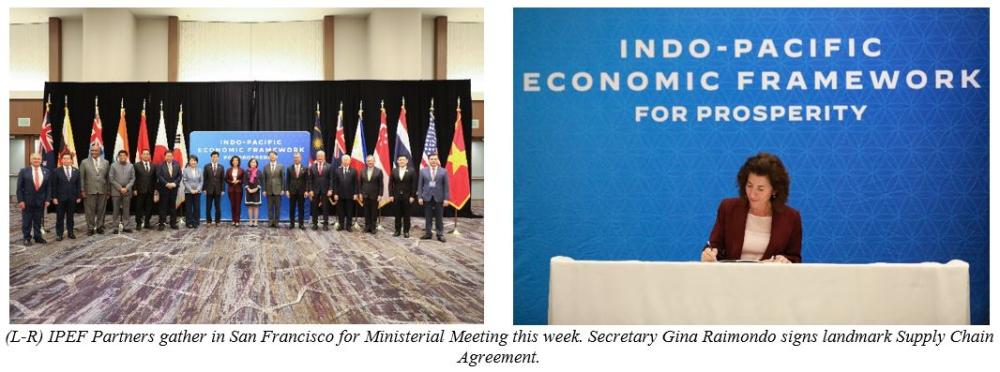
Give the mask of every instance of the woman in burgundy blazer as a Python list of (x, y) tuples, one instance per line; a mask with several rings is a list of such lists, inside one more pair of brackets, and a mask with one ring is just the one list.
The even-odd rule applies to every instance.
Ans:
[[(801, 250), (802, 230), (801, 217), (798, 211), (786, 205), (790, 183), (790, 179), (783, 165), (778, 157), (767, 153), (761, 153), (749, 158), (739, 171), (737, 180), (740, 190), (740, 197), (724, 199), (719, 206), (715, 224), (711, 232), (708, 244), (702, 251), (702, 261), (732, 260), (749, 259), (744, 252), (744, 244), (747, 240), (748, 219), (753, 218), (757, 223), (755, 227), (761, 227), (760, 223), (770, 218), (769, 240), (759, 260), (787, 263), (801, 263)], [(763, 240), (757, 240), (758, 248), (763, 248)], [(757, 259), (756, 255), (751, 255), (751, 259)]]
[[(232, 222), (233, 226), (238, 227), (240, 222), (243, 198), (243, 188), (245, 181), (245, 173), (241, 166), (241, 159), (237, 156), (233, 156), (230, 161), (231, 167), (227, 169), (224, 175), (224, 179), (227, 185), (226, 193), (228, 194), (230, 205)], [(233, 172), (236, 172), (235, 178)]]

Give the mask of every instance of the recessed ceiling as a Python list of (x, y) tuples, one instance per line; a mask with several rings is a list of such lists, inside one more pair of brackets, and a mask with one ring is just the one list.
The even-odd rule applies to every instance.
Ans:
[[(365, 17), (374, 9), (370, 8), (126, 8), (138, 18), (176, 16), (182, 21), (250, 22), (304, 21), (309, 20), (320, 20), (327, 15), (356, 16)], [(87, 8), (10, 8), (10, 24), (47, 22), (48, 18), (55, 17), (70, 19), (80, 19)], [(459, 22), (482, 23), (484, 18), (482, 8), (425, 8), (420, 10), (424, 17), (447, 16), (450, 22)]]

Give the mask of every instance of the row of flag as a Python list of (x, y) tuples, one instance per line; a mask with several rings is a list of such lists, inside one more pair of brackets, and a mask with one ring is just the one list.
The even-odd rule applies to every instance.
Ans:
[[(459, 100), (456, 107), (455, 131), (445, 168), (449, 172), (450, 203), (457, 209), (462, 209), (471, 197), (469, 174)], [(388, 195), (389, 176), (393, 160), (401, 154), (412, 160), (412, 155), (406, 120), (406, 106), (404, 97), (396, 129), (396, 140), (393, 152), (396, 156), (390, 158), (386, 110), (382, 101), (379, 131), (374, 153), (376, 167), (383, 171), (383, 195)], [(161, 101), (155, 147), (151, 150), (153, 164), (161, 164), (168, 150), (172, 152), (176, 161), (182, 166), (186, 165), (187, 153), (183, 130), (183, 104), (181, 105), (175, 134), (174, 149), (170, 150), (167, 143), (163, 105)], [(51, 98), (46, 103), (38, 150), (43, 159), (43, 166), (53, 168), (57, 166), (50, 117)], [(353, 144), (350, 154), (352, 160), (351, 166), (360, 172), (365, 166), (365, 157), (368, 153), (363, 134), (363, 111), (359, 105), (359, 116)], [(431, 103), (429, 124), (419, 169), (429, 167), (428, 156), (437, 153), (437, 140), (433, 97)], [(63, 140), (59, 155), (70, 153), (74, 165), (78, 165), (68, 103), (64, 103)], [(120, 109), (120, 115), (113, 153), (116, 157), (121, 150), (131, 153), (128, 140), (123, 98)], [(134, 162), (140, 162), (143, 150), (150, 150), (146, 114), (146, 104), (144, 100), (140, 121), (138, 143), (134, 153)], [(341, 102), (338, 118), (332, 162), (336, 164), (343, 155), (348, 153), (344, 136), (343, 107)], [(98, 107), (98, 100), (95, 96), (95, 114), (88, 149), (96, 145), (104, 156), (103, 128)], [(312, 142), (312, 159), (316, 158), (316, 152), (324, 149), (320, 118), (320, 109), (317, 103)], [(177, 206), (184, 201), (184, 193), (178, 193)], [(380, 207), (387, 204), (387, 198), (383, 198)]]

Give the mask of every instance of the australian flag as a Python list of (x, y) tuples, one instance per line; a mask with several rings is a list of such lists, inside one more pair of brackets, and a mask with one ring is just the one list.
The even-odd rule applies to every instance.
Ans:
[(39, 145), (37, 151), (42, 156), (42, 166), (52, 169), (57, 167), (53, 142), (52, 131), (52, 127), (49, 116), (51, 102), (46, 102), (44, 117), (39, 139)]

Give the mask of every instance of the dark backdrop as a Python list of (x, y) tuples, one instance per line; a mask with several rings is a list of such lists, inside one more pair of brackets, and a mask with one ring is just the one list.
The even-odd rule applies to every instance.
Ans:
[[(469, 80), (401, 81), (351, 81), (239, 82), (183, 82), (86, 83), (46, 82), (45, 95), (52, 100), (50, 119), (53, 126), (56, 151), (62, 146), (64, 96), (68, 99), (77, 154), (86, 154), (94, 115), (94, 98), (98, 96), (103, 128), (103, 139), (106, 149), (105, 157), (110, 161), (118, 124), (121, 100), (125, 99), (126, 119), (130, 147), (134, 149), (137, 143), (140, 116), (143, 100), (147, 100), (147, 127), (150, 145), (154, 147), (159, 124), (159, 103), (163, 101), (165, 126), (169, 146), (173, 148), (179, 105), (184, 104), (184, 132), (186, 143), (190, 143), (188, 136), (191, 131), (245, 130), (306, 131), (312, 133), (316, 103), (320, 103), (324, 144), (327, 154), (333, 153), (339, 102), (344, 103), (344, 129), (347, 148), (352, 149), (356, 129), (359, 101), (364, 103), (364, 133), (368, 154), (373, 153), (380, 124), (380, 101), (385, 101), (390, 152), (393, 156), (397, 125), (402, 99), (406, 98), (408, 134), (414, 158), (410, 164), (418, 167), (429, 122), (430, 100), (434, 98), (438, 153), (444, 166), (450, 151), (456, 117), (456, 99), (461, 97), (462, 121), (467, 161), (471, 168), (471, 134), (472, 106)], [(462, 216), (472, 217), (470, 202), (458, 213)]]

